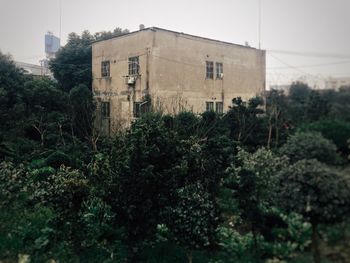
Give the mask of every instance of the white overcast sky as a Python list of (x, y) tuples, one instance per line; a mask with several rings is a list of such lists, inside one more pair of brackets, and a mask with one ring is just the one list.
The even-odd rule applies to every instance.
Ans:
[[(267, 50), (267, 75), (269, 84), (283, 83), (289, 80), (305, 76), (316, 81), (320, 81), (329, 76), (350, 76), (350, 0), (261, 0), (261, 47)], [(80, 33), (86, 29), (92, 33), (104, 30), (112, 30), (116, 27), (126, 28), (134, 32), (142, 22), (146, 27), (155, 26), (177, 31), (240, 44), (247, 42), (253, 47), (258, 47), (259, 0), (132, 0), (62, 0), (62, 43), (65, 44), (67, 36), (70, 32)], [(59, 36), (59, 0), (0, 0), (0, 51), (12, 54), (15, 60), (34, 63), (38, 64), (40, 59), (44, 58), (44, 34), (49, 30)], [(297, 54), (278, 53), (274, 51), (286, 51)]]

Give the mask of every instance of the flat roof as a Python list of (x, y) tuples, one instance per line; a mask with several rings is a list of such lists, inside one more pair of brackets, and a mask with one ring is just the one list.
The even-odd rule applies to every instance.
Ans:
[(124, 37), (129, 35), (138, 33), (142, 31), (149, 31), (147, 30), (156, 31), (162, 31), (176, 34), (190, 37), (195, 38), (202, 40), (210, 41), (224, 44), (237, 46), (245, 48), (253, 49), (258, 50), (257, 48), (249, 47), (251, 46), (242, 45), (224, 41), (208, 38), (194, 35), (181, 32), (174, 31), (157, 27), (149, 27), (147, 28), (146, 28), (128, 33), (120, 35), (114, 36), (108, 39), (104, 39), (93, 41), (92, 43), (102, 42), (103, 41), (107, 41), (115, 38)]

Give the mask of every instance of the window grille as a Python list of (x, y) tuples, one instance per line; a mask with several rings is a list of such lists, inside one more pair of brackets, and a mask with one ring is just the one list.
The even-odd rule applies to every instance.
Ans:
[(104, 77), (109, 77), (110, 75), (110, 61), (102, 61), (101, 64), (101, 76)]
[(139, 73), (139, 58), (138, 56), (136, 57), (130, 57), (129, 60), (129, 75), (138, 75)]
[(209, 79), (213, 79), (214, 70), (214, 66), (213, 62), (209, 61), (206, 61), (206, 78)]

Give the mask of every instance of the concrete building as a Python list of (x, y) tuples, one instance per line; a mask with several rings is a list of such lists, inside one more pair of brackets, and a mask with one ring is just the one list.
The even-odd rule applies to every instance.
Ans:
[(94, 96), (99, 102), (99, 121), (98, 125), (109, 133), (128, 125), (151, 105), (157, 110), (172, 114), (176, 113), (182, 110), (188, 110), (198, 113), (208, 110), (223, 112), (227, 111), (234, 97), (241, 97), (246, 100), (265, 91), (265, 51), (230, 43), (153, 27), (146, 28), (107, 40), (97, 41), (92, 44), (92, 70), (93, 82), (92, 87)]
[(37, 77), (41, 77), (45, 76), (52, 77), (52, 74), (48, 68), (48, 67), (41, 63), (41, 65), (39, 65), (28, 63), (23, 62), (15, 61), (16, 66), (22, 69), (23, 69), (24, 74), (31, 75)]

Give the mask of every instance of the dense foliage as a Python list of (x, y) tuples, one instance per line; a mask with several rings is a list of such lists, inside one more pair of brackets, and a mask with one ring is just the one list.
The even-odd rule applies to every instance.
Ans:
[[(226, 114), (208, 112), (198, 115), (188, 112), (181, 112), (173, 116), (150, 111), (132, 123), (131, 127), (110, 137), (103, 137), (94, 125), (95, 105), (91, 91), (91, 41), (110, 37), (128, 32), (117, 28), (114, 32), (71, 34), (67, 45), (61, 49), (51, 66), (57, 81), (25, 75), (13, 63), (10, 56), (0, 54), (0, 261), (8, 262), (29, 259), (33, 262), (108, 262), (205, 262), (209, 263), (240, 262), (310, 262), (312, 254), (317, 263), (322, 258), (332, 259), (325, 251), (341, 247), (346, 251), (350, 239), (349, 214), (349, 160), (350, 118), (350, 87), (344, 87), (337, 91), (313, 91), (304, 83), (293, 83), (289, 94), (274, 90), (246, 102), (239, 98), (232, 98), (232, 104)], [(350, 254), (333, 256), (334, 260), (349, 262)]]

